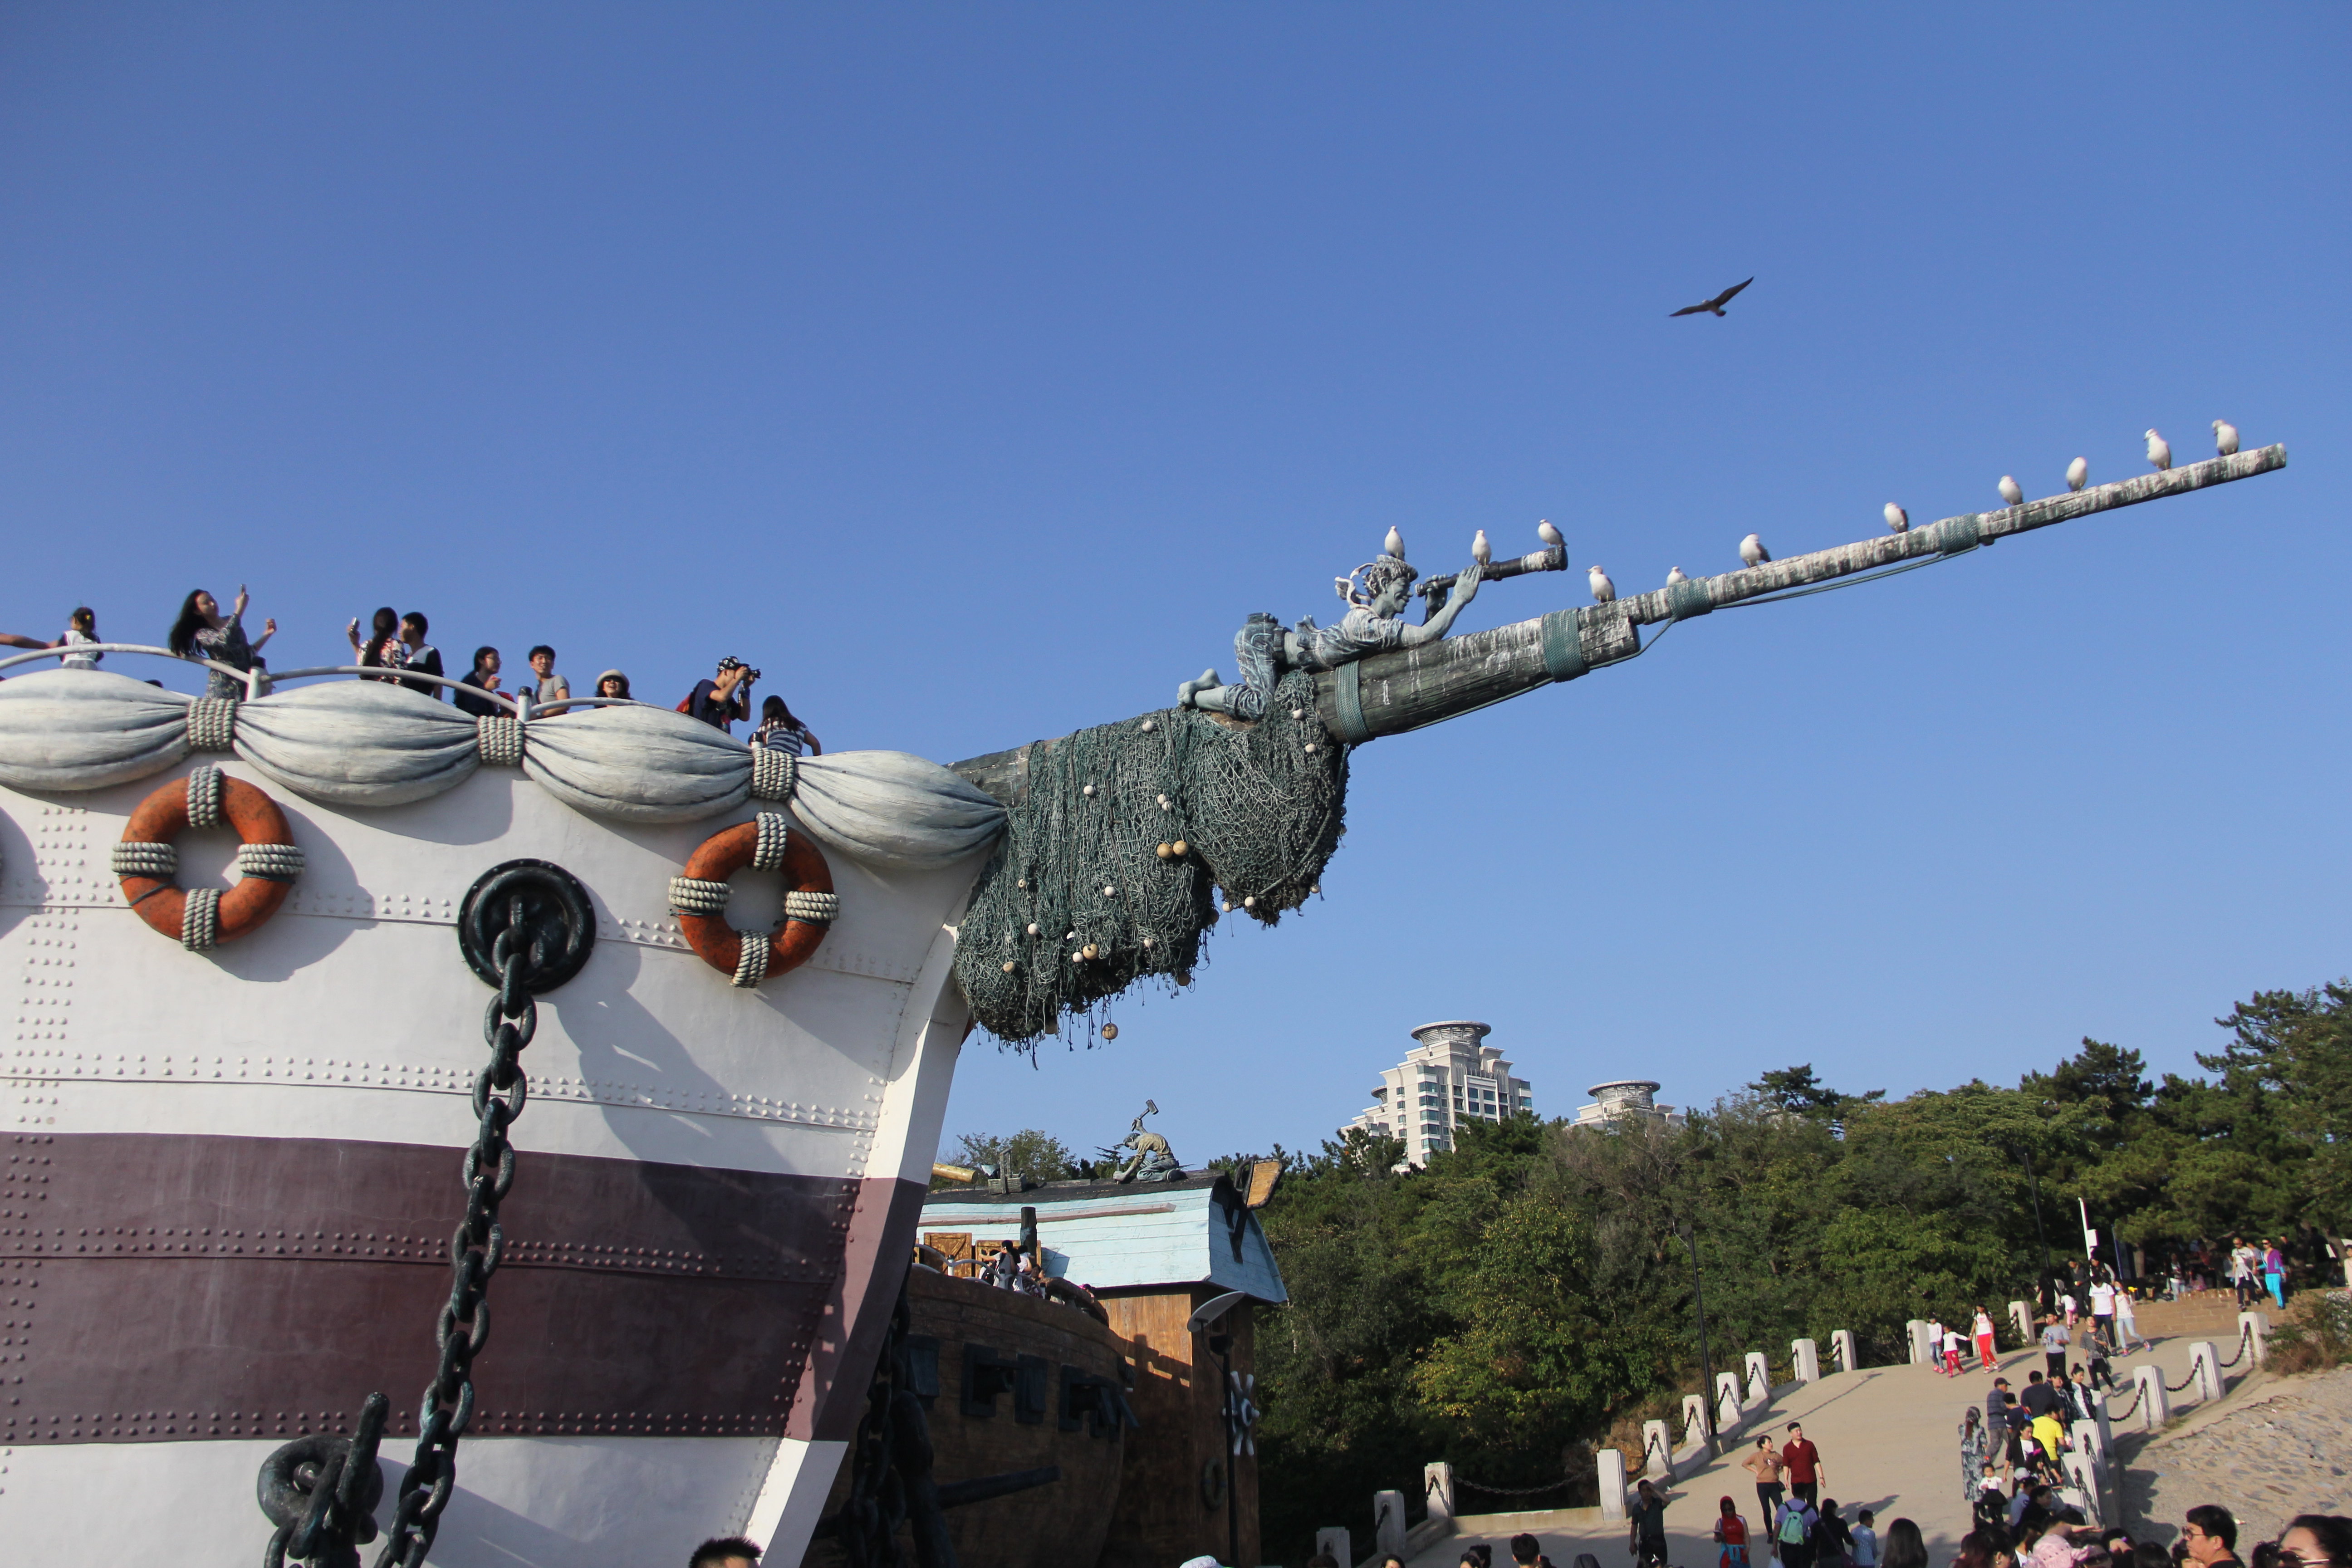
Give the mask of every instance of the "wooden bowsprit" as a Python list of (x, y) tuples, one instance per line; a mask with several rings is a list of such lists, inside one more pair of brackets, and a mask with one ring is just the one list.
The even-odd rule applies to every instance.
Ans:
[(2057, 523), (2282, 469), (2288, 460), (2284, 446), (2275, 445), (2003, 509), (1959, 515), (1907, 531), (1688, 582), (1582, 609), (1563, 609), (1527, 621), (1365, 658), (1316, 677), (1318, 712), (1333, 735), (1351, 744), (1416, 730), (1634, 656), (1643, 647), (1636, 627), (1692, 618), (1726, 607), (1811, 590), (1812, 586), (1920, 565)]

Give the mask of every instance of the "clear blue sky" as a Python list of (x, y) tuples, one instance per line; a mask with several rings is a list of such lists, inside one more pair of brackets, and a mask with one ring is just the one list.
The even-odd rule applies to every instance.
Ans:
[[(1255, 611), (1328, 614), (1330, 582), (1400, 525), (1423, 568), (1459, 560), (1475, 528), (1523, 550), (1539, 516), (1565, 528), (1576, 573), (1490, 587), (1466, 628), (1580, 602), (1593, 561), (1630, 589), (1728, 566), (1751, 529), (1782, 554), (1872, 534), (1890, 498), (1920, 521), (1990, 505), (2003, 471), (2045, 495), (2077, 452), (2102, 480), (2137, 471), (2144, 427), (2201, 457), (2216, 416), (2294, 452), (2285, 474), (2053, 531), (1885, 584), (1687, 625), (1641, 662), (1359, 753), (1347, 842), (1304, 919), (1220, 938), (1192, 993), (1122, 1005), (1115, 1046), (1025, 1061), (972, 1039), (949, 1131), (1043, 1125), (1077, 1146), (1110, 1142), (1150, 1095), (1181, 1154), (1312, 1143), (1350, 1115), (1418, 1022), (1485, 1018), (1556, 1114), (1596, 1079), (1641, 1071), (1688, 1101), (1799, 1060), (1848, 1089), (2013, 1078), (2095, 1034), (2185, 1071), (2234, 997), (2346, 972), (2347, 199), (2352, 197), (2352, 10), (2309, 7), (1140, 6), (13, 6), (0, 10), (0, 626), (51, 636), (86, 601), (108, 636), (158, 640), (181, 594), (249, 582), (280, 665), (333, 658), (344, 621), (384, 603), (428, 611), (445, 649), (553, 642), (575, 682), (611, 664), (668, 700), (730, 651), (762, 665), (831, 748), (898, 747), (948, 761), (1158, 706)], [(1727, 321), (1665, 315), (1754, 273)]]

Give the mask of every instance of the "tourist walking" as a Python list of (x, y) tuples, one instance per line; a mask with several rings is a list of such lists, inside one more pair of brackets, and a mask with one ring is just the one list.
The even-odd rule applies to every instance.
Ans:
[[(167, 637), (166, 647), (182, 657), (207, 659), (244, 672), (267, 665), (257, 656), (277, 630), (274, 619), (268, 620), (261, 637), (247, 640), (241, 621), (250, 601), (246, 587), (241, 584), (231, 615), (222, 616), (215, 597), (202, 588), (190, 593)], [(207, 698), (242, 700), (249, 692), (246, 682), (217, 669), (207, 670)]]
[(2233, 1237), (2228, 1262), (2230, 1277), (2236, 1297), (2238, 1310), (2242, 1311), (2249, 1309), (2256, 1287), (2254, 1281), (2258, 1258), (2254, 1250), (2246, 1244), (2242, 1237)]
[(1962, 1470), (1962, 1500), (1964, 1503), (1972, 1503), (1979, 1492), (1993, 1447), (1991, 1435), (1978, 1408), (1971, 1406), (1967, 1409), (1959, 1428), (1959, 1449)]
[(2127, 1353), (2136, 1347), (2147, 1348), (2149, 1342), (2137, 1332), (2133, 1294), (2127, 1289), (2119, 1289), (2115, 1301), (2116, 1312), (2115, 1323), (2117, 1338), (2116, 1355)]
[(1816, 1568), (1852, 1568), (1851, 1552), (1852, 1539), (1850, 1531), (1839, 1512), (1838, 1505), (1834, 1500), (1824, 1500), (1820, 1506), (1816, 1528)]
[(1718, 1568), (1749, 1568), (1748, 1554), (1748, 1532), (1744, 1519), (1738, 1511), (1731, 1497), (1726, 1496), (1719, 1499), (1719, 1510), (1714, 1530), (1714, 1539), (1719, 1549)]
[[(94, 611), (86, 605), (72, 611), (68, 626), (56, 647), (72, 647), (97, 645), (100, 640), (95, 633)], [(65, 668), (95, 669), (105, 655), (99, 652), (68, 652), (60, 658), (59, 667)]]
[(1971, 1328), (1972, 1335), (1982, 1371), (1997, 1371), (1998, 1363), (1994, 1321), (1984, 1307), (1979, 1306), (1975, 1309)]
[(2062, 1380), (2065, 1375), (2068, 1349), (2072, 1339), (2065, 1325), (2054, 1314), (2046, 1319), (2040, 1339), (2044, 1353), (2048, 1377), (2053, 1381)]
[(1826, 1475), (1818, 1448), (1804, 1436), (1801, 1424), (1792, 1421), (1787, 1426), (1788, 1437), (1782, 1445), (1780, 1457), (1788, 1470), (1791, 1495), (1817, 1507), (1821, 1485)]
[(781, 695), (771, 694), (762, 701), (761, 723), (751, 737), (751, 743), (795, 756), (822, 756), (822, 748), (815, 736), (794, 716)]
[(2091, 1343), (2112, 1351), (2115, 1343), (2114, 1335), (2115, 1300), (2118, 1289), (2111, 1279), (2102, 1279), (2094, 1282), (2090, 1289), (2091, 1307)]
[(499, 650), (495, 647), (484, 646), (477, 648), (469, 670), (453, 692), (453, 703), (460, 710), (478, 718), (505, 713), (508, 710), (487, 695), (497, 690), (500, 677), (501, 662)]
[(2009, 1500), (2002, 1494), (1999, 1477), (1988, 1474), (1981, 1480), (1972, 1510), (1973, 1519), (1978, 1529), (1998, 1528), (2005, 1531), (2008, 1528)]
[(1922, 1533), (1916, 1522), (1907, 1518), (1899, 1517), (1888, 1524), (1881, 1568), (1927, 1568), (1928, 1558)]
[(2275, 1306), (2283, 1310), (2284, 1307), (2284, 1287), (2287, 1275), (2287, 1264), (2282, 1247), (2267, 1238), (2263, 1244), (2263, 1267), (2264, 1282)]
[(1668, 1553), (1664, 1520), (1666, 1501), (1646, 1477), (1638, 1483), (1636, 1494), (1629, 1508), (1629, 1547), (1639, 1568), (1665, 1568)]
[[(405, 648), (399, 635), (400, 616), (393, 606), (380, 606), (373, 614), (371, 631), (363, 641), (356, 617), (347, 625), (346, 632), (358, 665), (365, 668), (396, 670), (405, 666)], [(362, 678), (383, 680), (394, 679), (387, 674)]]
[(1786, 1494), (1784, 1481), (1785, 1467), (1782, 1457), (1775, 1448), (1770, 1434), (1759, 1436), (1751, 1453), (1741, 1460), (1741, 1465), (1754, 1475), (1759, 1507), (1759, 1518), (1769, 1539), (1780, 1506)]
[(1816, 1549), (1814, 1534), (1819, 1516), (1811, 1501), (1801, 1496), (1791, 1496), (1781, 1505), (1774, 1522), (1772, 1537), (1778, 1557), (1784, 1568), (1814, 1568)]
[(1879, 1544), (1874, 1527), (1874, 1514), (1872, 1510), (1864, 1509), (1859, 1511), (1857, 1521), (1850, 1532), (1852, 1568), (1879, 1568)]
[(1946, 1375), (1956, 1379), (1963, 1375), (1961, 1361), (1965, 1343), (1956, 1327), (1947, 1325), (1944, 1331), (1942, 1354)]
[(569, 700), (570, 693), (567, 679), (555, 671), (557, 653), (550, 645), (535, 645), (527, 655), (528, 660), (537, 679), (527, 689), (533, 708), (537, 708)]

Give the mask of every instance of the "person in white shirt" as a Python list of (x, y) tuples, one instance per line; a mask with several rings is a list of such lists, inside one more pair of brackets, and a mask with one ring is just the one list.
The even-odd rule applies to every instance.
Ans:
[(2090, 1289), (2093, 1342), (2113, 1350), (2115, 1345), (2114, 1330), (2115, 1300), (2117, 1288), (2111, 1282), (2103, 1279), (2094, 1283)]
[(1987, 1372), (1996, 1371), (1998, 1367), (1994, 1321), (1985, 1309), (1979, 1307), (1975, 1311), (1972, 1323), (1972, 1334), (1983, 1370)]
[(2132, 1296), (2128, 1291), (2118, 1289), (2115, 1299), (2115, 1326), (2117, 1338), (2117, 1354), (2126, 1353), (2136, 1346), (2146, 1348), (2151, 1343), (2137, 1333)]
[[(96, 645), (100, 639), (95, 634), (94, 613), (88, 605), (73, 610), (68, 625), (58, 646)], [(68, 653), (59, 661), (61, 668), (95, 669), (104, 655), (100, 653)]]

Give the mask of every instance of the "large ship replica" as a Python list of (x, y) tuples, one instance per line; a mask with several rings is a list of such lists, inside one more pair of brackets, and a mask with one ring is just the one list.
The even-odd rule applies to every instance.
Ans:
[[(109, 644), (106, 669), (45, 668), (66, 649), (12, 658), (0, 688), (0, 959), (13, 991), (0, 1239), (0, 1542), (10, 1563), (157, 1550), (206, 1568), (291, 1561), (489, 1568), (678, 1565), (703, 1538), (741, 1533), (786, 1568), (809, 1557), (952, 1568), (954, 1509), (1020, 1490), (1032, 1525), (1003, 1562), (1085, 1561), (1085, 1541), (1038, 1522), (1113, 1504), (1050, 1505), (1055, 1487), (1118, 1489), (1121, 1464), (1035, 1448), (1001, 1463), (928, 1432), (951, 1406), (1072, 1443), (1139, 1445), (1138, 1381), (1218, 1364), (1268, 1285), (1225, 1290), (1208, 1268), (1150, 1337), (1044, 1297), (980, 1357), (912, 1324), (971, 1310), (979, 1285), (913, 1260), (953, 1068), (974, 1023), (1014, 1045), (1078, 1029), (1111, 1036), (1110, 1002), (1137, 984), (1189, 984), (1204, 931), (1234, 913), (1270, 922), (1310, 895), (1336, 844), (1353, 749), (1633, 657), (1643, 627), (1946, 558), (2050, 524), (2284, 468), (2273, 446), (1454, 637), (1443, 634), (1481, 582), (1567, 566), (1561, 541), (1419, 584), (1427, 618), (1400, 630), (1415, 579), (1400, 543), (1344, 583), (1349, 608), (1332, 628), (1254, 616), (1237, 641), (1241, 679), (1187, 681), (1179, 705), (947, 768), (905, 753), (773, 754), (663, 708), (589, 701), (472, 717), (373, 671), (212, 669), (214, 695), (189, 698), (119, 670), (164, 650)], [(1191, 1463), (1192, 1508), (1251, 1563), (1256, 1545), (1226, 1522), (1251, 1478), (1239, 1374), (1195, 1379), (1234, 1430), (1223, 1479)], [(1195, 1181), (1158, 1205), (1235, 1225), (1229, 1268), (1240, 1267), (1249, 1218), (1214, 1182)], [(1040, 1203), (1003, 1191), (969, 1199), (972, 1235)]]

